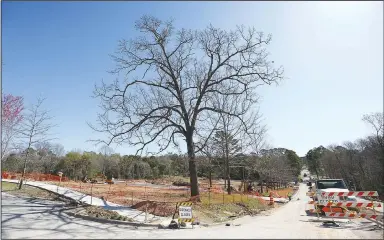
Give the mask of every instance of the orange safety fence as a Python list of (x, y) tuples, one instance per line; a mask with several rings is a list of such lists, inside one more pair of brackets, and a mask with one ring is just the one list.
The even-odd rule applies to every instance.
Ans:
[[(172, 186), (160, 188), (152, 187), (126, 185), (124, 182), (120, 182), (113, 184), (105, 184), (95, 183), (97, 184), (78, 182), (72, 181), (61, 183), (60, 187), (65, 187), (85, 194), (104, 199), (104, 200), (123, 205), (134, 205), (140, 202), (147, 201), (161, 203), (175, 203), (189, 201), (195, 201), (196, 197), (192, 198), (190, 196), (190, 189), (186, 188), (176, 189)], [(204, 189), (200, 188), (200, 198), (204, 201), (213, 204), (236, 203), (245, 202), (254, 197), (247, 193), (233, 193), (232, 195), (228, 195), (225, 191), (218, 192), (214, 191), (207, 191)]]
[[(60, 176), (50, 174), (32, 173), (26, 173), (25, 176), (26, 179), (28, 179), (36, 181), (50, 181), (59, 182), (60, 180)], [(20, 173), (2, 172), (2, 179), (15, 179), (20, 178), (22, 174)], [(70, 180), (66, 177), (64, 175), (61, 179), (62, 182), (65, 182)]]
[[(25, 178), (37, 181), (43, 181), (80, 192), (95, 197), (101, 198), (107, 201), (127, 206), (132, 206), (147, 201), (168, 204), (189, 201), (195, 201), (196, 197), (191, 199), (190, 192), (190, 187), (177, 187), (170, 184), (166, 185), (147, 184), (143, 181), (139, 184), (140, 181), (131, 180), (127, 181), (118, 181), (114, 184), (94, 183), (86, 183), (79, 181), (72, 181), (65, 177), (61, 178), (63, 182), (59, 183), (60, 177), (51, 174), (27, 173)], [(220, 204), (245, 202), (260, 195), (258, 192), (246, 193), (242, 191), (233, 191), (232, 195), (228, 195), (224, 188), (224, 184), (213, 184), (210, 188), (208, 184), (202, 183), (199, 187), (201, 200), (206, 203), (213, 204)], [(20, 178), (22, 174), (18, 173), (2, 172), (2, 178), (16, 177)], [(266, 204), (266, 202), (261, 199), (257, 198), (261, 203)]]

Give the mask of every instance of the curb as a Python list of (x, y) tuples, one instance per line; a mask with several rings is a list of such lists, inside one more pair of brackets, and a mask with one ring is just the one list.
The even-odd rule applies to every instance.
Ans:
[[(222, 225), (230, 224), (232, 226), (239, 226), (242, 224), (233, 224), (233, 221), (234, 221), (241, 218), (242, 217), (238, 218), (237, 218), (233, 220), (232, 221), (228, 221), (217, 223), (213, 223), (209, 224), (205, 223), (201, 223), (198, 225), (205, 227), (212, 227)], [(248, 214), (247, 216), (249, 216)]]
[(227, 222), (213, 223), (209, 224), (205, 223), (200, 223), (201, 226), (206, 227), (211, 227), (218, 226), (223, 224), (224, 225), (228, 223), (232, 223), (229, 221), (225, 221)]
[(214, 223), (207, 224), (209, 223), (202, 223), (202, 222), (198, 225), (205, 227), (209, 227), (218, 226), (223, 224), (224, 225), (228, 224), (228, 223), (232, 225), (234, 221), (241, 219), (248, 216), (252, 217), (256, 217), (256, 215), (254, 216), (249, 215), (245, 215), (237, 218), (232, 219), (232, 220), (220, 222)]
[[(140, 223), (138, 222), (130, 222), (115, 220), (109, 219), (105, 219), (88, 216), (83, 215), (70, 212), (64, 212), (67, 211), (63, 208), (62, 213), (76, 218), (80, 218), (84, 220), (88, 220), (103, 223), (119, 224), (140, 227), (155, 227), (162, 228), (161, 224)], [(26, 182), (26, 183), (23, 184), (33, 187), (50, 192), (58, 196), (68, 200), (73, 203), (78, 203), (79, 205), (88, 206), (93, 206), (91, 205), (78, 200), (73, 199), (62, 194), (60, 194), (56, 192), (39, 186), (31, 185)], [(3, 181), (6, 182), (8, 181)]]
[(129, 222), (116, 220), (99, 218), (89, 216), (78, 214), (71, 212), (63, 212), (65, 211), (61, 212), (69, 216), (71, 216), (76, 218), (80, 218), (80, 219), (93, 221), (101, 223), (109, 223), (113, 224), (126, 225), (138, 227), (154, 227), (161, 228), (161, 224), (140, 223), (134, 222)]
[[(90, 206), (91, 206), (91, 205), (72, 198), (71, 198), (59, 193), (52, 190), (47, 189), (42, 187), (28, 184), (28, 182), (27, 182), (23, 183), (23, 184), (43, 190), (54, 194), (60, 197), (68, 200), (73, 203), (78, 203), (79, 205)], [(8, 182), (9, 181), (5, 181), (3, 182)], [(9, 182), (12, 183), (14, 182)], [(16, 184), (18, 183), (13, 183)], [(3, 179), (1, 180), (3, 181)]]

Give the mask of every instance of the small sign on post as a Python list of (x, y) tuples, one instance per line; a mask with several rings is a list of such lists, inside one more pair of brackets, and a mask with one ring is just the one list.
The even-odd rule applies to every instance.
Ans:
[(179, 217), (182, 219), (192, 219), (192, 206), (179, 206)]
[[(184, 222), (189, 222), (193, 223), (195, 221), (194, 220), (192, 210), (192, 202), (182, 202), (178, 204), (177, 203), (178, 209), (178, 221), (179, 223)], [(193, 227), (193, 225), (192, 223), (192, 227)]]
[[(59, 185), (60, 187), (61, 183), (63, 172), (58, 172), (59, 177), (60, 176)], [(58, 192), (58, 186), (57, 188), (57, 194)]]

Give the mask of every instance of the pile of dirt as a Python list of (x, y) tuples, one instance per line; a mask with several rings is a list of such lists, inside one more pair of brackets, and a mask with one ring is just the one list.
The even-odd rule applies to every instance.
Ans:
[(133, 221), (132, 219), (125, 216), (123, 216), (114, 211), (104, 209), (100, 207), (94, 206), (88, 206), (84, 208), (85, 213), (89, 216), (99, 218), (116, 220), (132, 222)]
[(147, 210), (148, 213), (154, 215), (164, 217), (172, 216), (174, 214), (176, 205), (175, 203), (171, 203), (147, 201), (142, 201), (132, 206), (132, 208), (145, 212)]
[(190, 186), (190, 183), (185, 181), (179, 180), (174, 182), (171, 184), (174, 186)]

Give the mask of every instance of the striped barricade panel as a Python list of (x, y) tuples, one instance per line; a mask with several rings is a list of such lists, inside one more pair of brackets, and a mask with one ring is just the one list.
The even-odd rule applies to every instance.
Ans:
[[(355, 207), (359, 208), (364, 207), (381, 207), (381, 204), (379, 203), (374, 203), (352, 202), (338, 202), (333, 204), (335, 205), (333, 206), (342, 207)], [(332, 205), (330, 204), (332, 203), (328, 203), (328, 206)]]
[(192, 202), (181, 202), (177, 204), (179, 205), (177, 206), (192, 206)]
[[(370, 203), (364, 202), (339, 202), (331, 203), (333, 202), (329, 202), (323, 205), (326, 206), (343, 207), (355, 207), (359, 208), (366, 207), (381, 207), (381, 204), (379, 203), (374, 203), (368, 202)], [(315, 201), (309, 201), (308, 204), (317, 204), (317, 202)]]
[(179, 224), (181, 222), (194, 222), (194, 218), (189, 219), (185, 219), (179, 218), (178, 220)]
[(362, 214), (344, 213), (339, 213), (327, 212), (325, 213), (327, 217), (331, 217), (346, 218), (358, 218), (358, 217), (362, 218), (378, 220), (384, 217), (381, 215), (368, 214), (362, 213)]
[(376, 191), (353, 191), (349, 192), (322, 192), (322, 195), (325, 196), (355, 196), (359, 197), (372, 196), (378, 196), (378, 192)]

